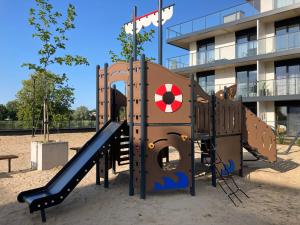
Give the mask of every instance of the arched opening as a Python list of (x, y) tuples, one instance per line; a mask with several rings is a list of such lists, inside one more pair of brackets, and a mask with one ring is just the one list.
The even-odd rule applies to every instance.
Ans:
[(110, 102), (111, 110), (111, 119), (118, 122), (123, 121), (127, 119), (127, 93), (126, 82), (122, 80), (120, 81), (118, 81), (111, 83), (110, 89), (111, 87), (111, 98)]
[(160, 167), (165, 171), (170, 171), (175, 170), (178, 166), (181, 159), (180, 153), (176, 148), (172, 146), (168, 146), (160, 150), (158, 154), (157, 160)]

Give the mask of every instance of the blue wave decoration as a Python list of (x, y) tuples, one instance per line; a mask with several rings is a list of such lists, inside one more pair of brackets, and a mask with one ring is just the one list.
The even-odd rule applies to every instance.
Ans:
[(221, 175), (223, 176), (227, 176), (235, 171), (235, 164), (233, 160), (229, 160), (229, 165), (225, 165), (224, 163), (224, 169), (221, 170)]
[(176, 176), (178, 177), (178, 181), (174, 181), (172, 178), (168, 177), (163, 177), (163, 185), (157, 182), (154, 185), (154, 191), (171, 190), (182, 189), (187, 188), (189, 184), (188, 176), (183, 172), (176, 172)]

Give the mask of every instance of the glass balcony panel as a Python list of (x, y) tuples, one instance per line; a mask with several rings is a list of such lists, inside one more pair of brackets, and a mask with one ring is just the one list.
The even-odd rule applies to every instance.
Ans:
[(247, 43), (243, 43), (245, 44), (238, 44), (237, 47), (237, 58), (242, 58), (246, 56), (247, 54), (247, 52), (248, 48)]
[(180, 29), (179, 33), (182, 35), (192, 32), (193, 32), (193, 21), (189, 21), (189, 22), (184, 23), (180, 25)]
[(206, 89), (206, 93), (211, 94), (213, 92), (215, 92), (215, 85), (210, 85), (212, 86), (207, 86)]
[(286, 79), (283, 79), (279, 80), (275, 80), (276, 94), (278, 96), (283, 95), (287, 95), (287, 81)]
[(249, 91), (248, 96), (251, 97), (256, 97), (257, 95), (257, 83), (255, 82), (251, 82), (253, 83), (249, 83), (249, 89), (248, 93)]
[(288, 81), (288, 93), (289, 95), (293, 95), (297, 94), (297, 89), (296, 84), (297, 86), (297, 82), (296, 78), (289, 78)]
[(256, 0), (253, 0), (243, 4), (223, 10), (217, 12), (203, 17), (194, 19), (190, 21), (181, 23), (182, 24), (172, 26), (168, 28), (168, 39), (194, 32), (199, 31), (205, 30), (222, 24), (236, 21), (246, 17), (252, 16), (258, 14), (258, 10), (254, 6)]
[(276, 50), (279, 51), (287, 50), (288, 48), (288, 35), (278, 35), (280, 36), (276, 36)]
[(237, 86), (237, 96), (248, 97), (248, 84), (246, 83), (238, 83)]
[[(208, 64), (218, 60), (229, 60), (254, 56), (290, 50), (300, 48), (300, 32), (296, 32), (283, 35), (274, 36), (252, 41), (245, 42), (227, 46), (217, 47), (217, 48), (213, 45), (208, 45), (203, 48), (200, 48), (198, 53), (188, 54), (184, 56), (180, 56), (172, 58), (168, 61), (168, 65), (170, 69), (174, 68), (174, 65), (181, 68), (191, 66)], [(287, 77), (281, 77), (282, 79)]]
[(215, 50), (214, 49), (212, 50), (207, 51), (207, 63), (210, 63), (214, 61), (215, 59)]
[(206, 16), (206, 29), (217, 26), (221, 24), (220, 13), (216, 13)]
[(275, 7), (278, 8), (284, 7), (289, 5), (293, 4), (295, 0), (275, 0)]
[(206, 28), (206, 19), (204, 18), (198, 18), (200, 19), (195, 19), (193, 22), (193, 27), (192, 32), (203, 30)]
[(298, 48), (300, 47), (300, 32), (295, 32), (297, 33), (291, 33), (287, 36), (290, 36), (288, 37), (288, 41), (289, 49)]
[(199, 57), (198, 61), (199, 65), (202, 65), (207, 63), (206, 56), (206, 51), (202, 51), (204, 52), (199, 52)]

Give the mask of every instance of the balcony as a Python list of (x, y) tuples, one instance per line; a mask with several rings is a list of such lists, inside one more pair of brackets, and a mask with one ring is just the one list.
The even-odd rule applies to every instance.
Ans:
[[(285, 53), (288, 54), (292, 51), (296, 51), (300, 50), (300, 32), (296, 32), (294, 33), (290, 33), (283, 35), (269, 37), (257, 40), (258, 41), (251, 41), (239, 44), (235, 44), (216, 48), (212, 50), (193, 53), (183, 55), (167, 59), (167, 67), (171, 70), (184, 69), (195, 66), (214, 66), (214, 63), (222, 64), (230, 64), (232, 60), (243, 59), (247, 60), (251, 57), (259, 56), (268, 58), (268, 54), (272, 54), (277, 53), (281, 55)], [(271, 57), (275, 57), (274, 55)]]
[(187, 54), (167, 59), (167, 67), (171, 70), (180, 69), (200, 65), (204, 65), (219, 62), (227, 62), (228, 60), (239, 59), (247, 57), (256, 56), (257, 54), (257, 41), (252, 41), (246, 43), (230, 45), (213, 49), (208, 51), (199, 51), (201, 52)]
[[(241, 96), (245, 99), (251, 101), (250, 97), (251, 98), (255, 98), (253, 101), (259, 100), (258, 97), (262, 99), (265, 97), (271, 97), (294, 96), (300, 96), (300, 74), (290, 78), (277, 80), (273, 79), (269, 80), (264, 80), (253, 82), (245, 83), (241, 83), (237, 84), (237, 88), (236, 97)], [(202, 88), (209, 94), (213, 91), (217, 92), (224, 89), (224, 87), (229, 87), (236, 84), (232, 83), (228, 83), (224, 84), (217, 84), (214, 86), (208, 86)]]
[(254, 0), (247, 3), (242, 4), (211, 14), (185, 22), (167, 28), (167, 38), (170, 39), (182, 36), (191, 33), (199, 31), (204, 31), (210, 28), (221, 25), (227, 23), (236, 21), (246, 17), (252, 16), (258, 14), (258, 10), (254, 8), (255, 0)]
[(283, 96), (300, 95), (300, 75), (298, 75), (291, 78), (275, 80), (265, 80), (257, 82), (259, 89), (259, 91), (258, 96), (262, 97), (266, 97), (273, 96), (271, 97), (278, 96)]
[(261, 14), (261, 11), (264, 12), (273, 10), (293, 5), (294, 4), (300, 3), (300, 0), (268, 0), (268, 2), (263, 2), (269, 6), (264, 10), (261, 5), (260, 0), (249, 0), (245, 3), (229, 8), (213, 13), (203, 17), (193, 19), (167, 28), (167, 39), (171, 40), (186, 35), (196, 32), (204, 32), (215, 27), (229, 23), (234, 22), (253, 16)]

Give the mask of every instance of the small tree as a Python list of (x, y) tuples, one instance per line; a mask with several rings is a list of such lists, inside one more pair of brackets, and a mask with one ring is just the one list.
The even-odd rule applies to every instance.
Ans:
[(0, 120), (2, 121), (6, 119), (7, 117), (7, 109), (5, 105), (1, 104), (0, 105)]
[(81, 106), (79, 107), (75, 110), (73, 114), (73, 118), (76, 120), (88, 120), (90, 116), (89, 117), (89, 112), (88, 108), (84, 106)]
[[(32, 74), (29, 79), (22, 82), (23, 85), (21, 90), (17, 94), (17, 116), (19, 120), (30, 121), (34, 115), (35, 121), (41, 120), (42, 116), (42, 112), (44, 101), (44, 96), (48, 95), (48, 107), (50, 112), (50, 121), (58, 122), (63, 120), (67, 120), (69, 117), (71, 105), (73, 104), (74, 100), (74, 89), (68, 86), (68, 80), (65, 75), (59, 76), (47, 71), (46, 76), (48, 86), (46, 94), (43, 81), (44, 77), (38, 74)], [(33, 111), (34, 107), (36, 109)]]
[[(124, 61), (128, 62), (133, 56), (133, 35), (129, 34), (126, 33), (124, 27), (121, 28), (121, 32), (119, 35), (117, 39), (121, 44), (121, 51), (119, 55), (115, 53), (111, 50), (109, 52), (110, 57), (112, 62)], [(141, 32), (136, 35), (137, 41), (137, 55), (140, 56), (144, 51), (144, 44), (148, 42), (152, 42), (154, 35), (155, 32), (152, 28), (149, 32), (145, 31)], [(147, 60), (151, 60), (152, 61), (156, 59), (152, 58), (147, 58)]]
[(36, 6), (30, 9), (29, 23), (34, 29), (33, 37), (38, 39), (41, 43), (41, 48), (38, 52), (39, 59), (39, 63), (26, 63), (22, 65), (29, 68), (28, 69), (35, 71), (36, 74), (43, 77), (43, 81), (45, 92), (43, 108), (44, 114), (43, 112), (44, 122), (43, 126), (44, 128), (44, 141), (49, 141), (49, 129), (48, 122), (49, 118), (48, 101), (48, 82), (47, 77), (48, 71), (48, 67), (54, 64), (71, 66), (76, 65), (88, 65), (87, 59), (78, 55), (74, 56), (67, 54), (60, 55), (62, 51), (66, 50), (66, 43), (69, 39), (66, 35), (68, 30), (69, 31), (76, 28), (74, 22), (76, 15), (75, 7), (69, 3), (65, 20), (62, 13), (53, 9), (53, 5), (49, 3), (49, 0), (35, 0)]

